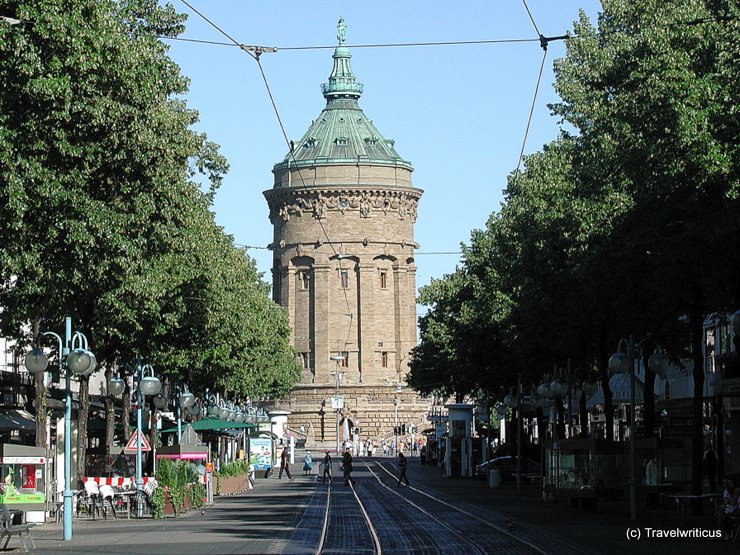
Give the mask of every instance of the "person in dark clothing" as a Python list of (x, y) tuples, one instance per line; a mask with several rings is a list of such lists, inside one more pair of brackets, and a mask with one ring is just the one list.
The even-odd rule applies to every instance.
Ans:
[(350, 485), (350, 481), (353, 485), (355, 482), (351, 477), (351, 473), (353, 469), (352, 464), (353, 459), (349, 449), (344, 452), (342, 461), (344, 477), (345, 481), (345, 485)]
[(332, 459), (328, 451), (326, 451), (325, 456), (322, 463), (323, 466), (322, 483), (326, 482), (327, 477), (330, 484), (332, 481)]
[(289, 467), (289, 455), (287, 447), (283, 449), (281, 456), (281, 461), (279, 475), (280, 480), (282, 476), (284, 470), (288, 478), (292, 480), (292, 476)]
[(403, 453), (399, 451), (398, 456), (399, 473), (398, 484), (400, 486), (402, 481), (405, 481), (407, 487), (409, 485), (409, 481), (406, 475), (407, 465), (407, 460)]

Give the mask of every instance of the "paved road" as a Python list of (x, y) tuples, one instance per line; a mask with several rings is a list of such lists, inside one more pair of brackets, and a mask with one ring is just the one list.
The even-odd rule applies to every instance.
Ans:
[[(585, 513), (560, 505), (544, 505), (534, 488), (524, 488), (519, 492), (510, 484), (493, 490), (480, 480), (442, 478), (439, 468), (418, 466), (418, 459), (411, 459), (408, 472), (412, 487), (398, 486), (394, 476), (397, 468), (391, 459), (355, 460), (356, 498), (349, 487), (336, 480), (331, 488), (301, 474), (297, 464), (293, 480), (259, 479), (255, 490), (245, 495), (221, 498), (201, 516), (196, 510), (176, 519), (100, 521), (75, 520), (73, 541), (63, 543), (61, 524), (45, 524), (32, 529), (39, 553), (190, 554), (300, 554), (317, 553), (328, 500), (330, 518), (324, 546), (324, 553), (373, 553), (372, 527), (385, 554), (561, 553), (648, 553), (655, 555), (674, 553), (731, 553), (737, 548), (724, 542), (694, 539), (658, 538), (627, 541), (625, 532), (631, 527), (624, 502), (600, 507), (599, 513)], [(714, 519), (682, 520), (672, 507), (642, 513), (639, 527), (643, 532), (648, 527), (663, 530), (714, 528)], [(20, 546), (18, 538), (12, 538), (10, 547)], [(372, 526), (367, 524), (363, 514), (367, 514)]]

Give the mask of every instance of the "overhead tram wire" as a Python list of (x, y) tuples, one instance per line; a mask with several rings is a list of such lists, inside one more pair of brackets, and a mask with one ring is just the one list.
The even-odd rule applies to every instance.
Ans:
[(528, 6), (526, 0), (522, 0), (523, 4), (531, 22), (537, 34), (537, 35), (541, 37), (542, 35), (536, 23)]
[[(255, 47), (247, 46), (240, 43), (195, 8), (186, 0), (180, 0), (187, 6), (216, 30), (227, 38), (256, 61), (282, 134), (289, 151), (289, 157), (292, 157), (297, 167), (297, 161), (293, 150), (290, 146), (290, 140), (285, 129), (284, 125), (272, 93), (270, 85), (260, 61), (260, 56), (263, 51), (276, 52), (276, 48)], [(350, 319), (349, 325), (347, 327), (347, 337), (345, 341), (345, 345), (349, 344), (354, 316), (352, 309), (349, 302), (347, 288), (342, 288), (345, 302)], [(317, 217), (317, 221), (333, 253), (337, 258), (339, 266), (340, 272), (342, 271), (342, 258), (338, 256), (338, 253), (321, 219)], [(305, 191), (310, 191), (306, 184), (300, 171), (298, 173), (302, 186)]]
[(521, 164), (523, 160), (525, 149), (539, 90), (540, 89), (542, 74), (547, 56), (548, 46), (549, 42), (557, 40), (567, 40), (570, 35), (566, 35), (551, 37), (546, 37), (540, 32), (538, 27), (527, 4), (526, 0), (522, 0), (523, 4), (535, 31), (538, 35), (540, 45), (543, 51), (543, 55), (541, 60), (530, 110), (528, 116), (521, 148), (520, 150), (514, 175), (514, 184), (518, 180)]
[[(394, 43), (360, 44), (352, 45), (348, 43), (347, 48), (355, 49), (374, 48), (393, 48), (416, 47), (451, 46), (479, 45), (498, 44), (510, 44), (538, 42), (538, 39), (530, 38), (515, 38), (511, 39), (489, 39), (454, 41), (437, 41)], [(222, 42), (199, 39), (181, 37), (159, 36), (160, 39), (211, 45), (233, 47), (241, 47), (241, 44), (232, 42)], [(336, 48), (336, 45), (311, 45), (307, 46), (275, 47), (275, 51), (294, 51), (317, 50), (327, 50)]]
[[(438, 41), (391, 43), (363, 44), (347, 45), (348, 48), (356, 49), (369, 48), (390, 48), (452, 46), (503, 44), (517, 44), (535, 42), (542, 44), (543, 39), (549, 43), (556, 40), (568, 40), (574, 36), (569, 34), (547, 37), (540, 34), (528, 8), (525, 3), (528, 12), (539, 38), (486, 39), (476, 40), (448, 41)], [(188, 42), (199, 44), (242, 48), (244, 45), (232, 40), (231, 42), (223, 42), (193, 38), (158, 35), (158, 39), (181, 42)], [(711, 23), (725, 23), (736, 20), (737, 16), (729, 15), (724, 16), (708, 17), (676, 22), (665, 26), (670, 27), (681, 26), (693, 26)], [(337, 45), (310, 45), (308, 46), (301, 46), (275, 47), (270, 49), (271, 52), (284, 51), (323, 50), (334, 49)], [(664, 26), (656, 25), (649, 27), (660, 28)], [(625, 29), (620, 31), (610, 31), (625, 33)]]

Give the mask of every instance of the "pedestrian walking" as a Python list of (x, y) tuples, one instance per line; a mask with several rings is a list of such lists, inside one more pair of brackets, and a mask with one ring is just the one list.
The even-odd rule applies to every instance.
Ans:
[(283, 449), (281, 455), (281, 459), (279, 475), (280, 480), (284, 471), (289, 479), (292, 480), (292, 477), (289, 466), (289, 456), (288, 449), (287, 447)]
[(332, 459), (328, 451), (326, 451), (325, 456), (322, 463), (323, 468), (322, 479), (322, 483), (326, 483), (327, 477), (330, 484), (332, 481)]
[(304, 457), (304, 466), (303, 464), (304, 475), (311, 475), (313, 462), (311, 454), (309, 450)]
[(398, 452), (398, 458), (399, 472), (398, 485), (400, 486), (402, 481), (405, 481), (407, 487), (409, 485), (409, 481), (406, 475), (407, 466), (407, 462), (406, 458), (402, 452)]
[(343, 455), (343, 460), (342, 465), (344, 476), (345, 485), (350, 485), (350, 483), (354, 484), (356, 482), (351, 478), (351, 473), (353, 469), (352, 465), (353, 461), (352, 454), (348, 448)]
[(373, 442), (372, 440), (369, 440), (367, 444), (367, 451), (368, 457), (372, 457), (373, 455), (373, 451), (374, 447)]

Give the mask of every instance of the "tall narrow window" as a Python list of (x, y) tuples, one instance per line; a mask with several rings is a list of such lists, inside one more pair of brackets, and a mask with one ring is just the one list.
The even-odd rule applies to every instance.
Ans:
[(302, 352), (300, 353), (299, 354), (299, 364), (300, 364), (302, 368), (307, 369), (309, 368), (309, 353), (307, 352)]
[(385, 352), (381, 352), (381, 367), (386, 368), (388, 367), (388, 352), (383, 351)]
[(341, 353), (342, 359), (340, 362), (340, 367), (346, 368), (349, 366), (348, 362), (349, 356), (349, 352), (347, 351), (342, 351)]
[(310, 276), (309, 271), (305, 270), (300, 272), (300, 277), (299, 275), (300, 282), (300, 286), (301, 290), (309, 290), (310, 286)]
[(349, 274), (348, 270), (341, 270), (340, 273), (340, 287), (344, 289), (348, 288), (349, 286)]
[(387, 287), (387, 271), (385, 270), (380, 270), (379, 275), (379, 280), (380, 288), (382, 289), (386, 289)]

